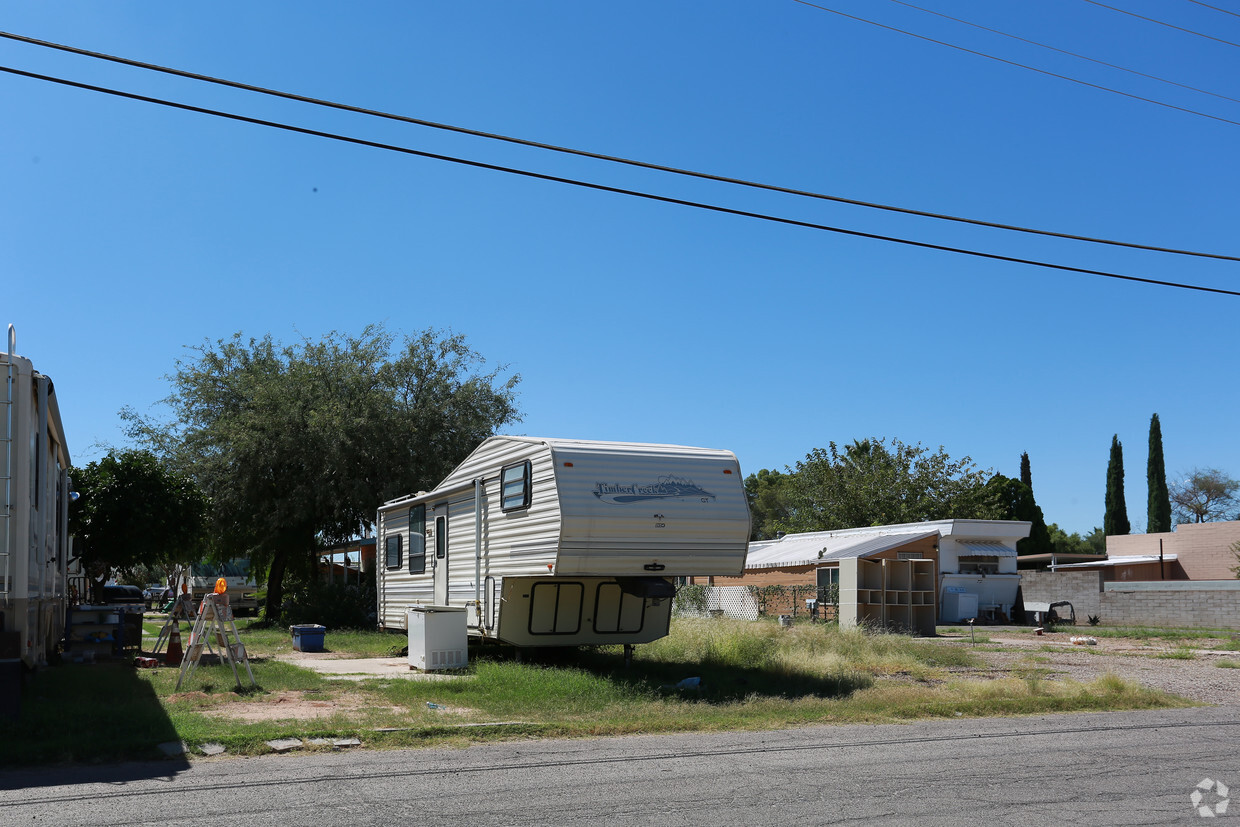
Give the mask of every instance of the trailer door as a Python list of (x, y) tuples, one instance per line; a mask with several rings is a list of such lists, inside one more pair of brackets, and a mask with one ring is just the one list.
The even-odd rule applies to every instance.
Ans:
[(448, 503), (440, 503), (431, 508), (434, 519), (433, 534), (434, 551), (433, 570), (433, 606), (447, 606), (449, 595), (449, 546)]

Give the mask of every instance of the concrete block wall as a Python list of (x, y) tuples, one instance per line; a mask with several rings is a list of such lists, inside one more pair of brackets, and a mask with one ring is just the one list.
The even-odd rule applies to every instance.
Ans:
[(1217, 583), (1213, 589), (1209, 583), (1180, 581), (1127, 583), (1106, 583), (1105, 588), (1099, 571), (1048, 572), (1022, 571), (1022, 596), (1025, 601), (1054, 602), (1065, 600), (1072, 602), (1079, 625), (1086, 625), (1090, 615), (1098, 615), (1103, 626), (1138, 626), (1240, 630), (1240, 591), (1234, 581)]
[(1099, 571), (1052, 572), (1048, 571), (1021, 571), (1022, 598), (1027, 603), (1031, 601), (1054, 603), (1065, 600), (1071, 602), (1079, 623), (1086, 623), (1088, 615), (1100, 615), (1102, 608), (1102, 577)]
[(1240, 590), (1201, 590), (1197, 591), (1151, 590), (1129, 591), (1109, 590), (1102, 593), (1100, 614), (1102, 625), (1123, 626), (1178, 627), (1240, 630)]

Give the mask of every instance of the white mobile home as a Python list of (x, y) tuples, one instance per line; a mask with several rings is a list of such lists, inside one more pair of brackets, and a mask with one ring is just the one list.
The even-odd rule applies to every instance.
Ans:
[[(8, 352), (0, 352), (0, 374), (6, 383), (0, 391), (0, 540), (0, 637), (6, 651), (16, 635), (17, 656), (28, 668), (44, 664), (63, 635), (67, 601), (67, 569), (70, 547), (68, 532), (69, 470), (70, 461), (52, 380), (34, 370), (31, 361), (15, 354), (16, 340), (13, 325), (8, 326)], [(0, 651), (0, 659), (15, 657)]]
[(740, 467), (730, 451), (678, 446), (498, 436), (486, 440), (434, 490), (384, 503), (377, 514), (378, 618), (384, 629), (407, 629), (407, 612), (413, 607), (463, 607), (470, 636), (529, 646), (647, 643), (668, 634), (673, 589), (670, 576), (738, 575), (744, 567), (750, 522)]

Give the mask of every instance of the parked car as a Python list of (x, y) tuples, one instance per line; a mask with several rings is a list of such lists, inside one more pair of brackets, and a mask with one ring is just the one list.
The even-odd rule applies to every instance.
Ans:
[(145, 606), (146, 600), (142, 590), (135, 586), (127, 585), (105, 585), (103, 591), (103, 599), (106, 604), (133, 604)]

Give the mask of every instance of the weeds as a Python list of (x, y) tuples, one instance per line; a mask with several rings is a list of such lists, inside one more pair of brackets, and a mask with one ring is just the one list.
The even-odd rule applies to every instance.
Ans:
[(1184, 644), (1182, 644), (1173, 649), (1161, 652), (1154, 656), (1161, 659), (1168, 659), (1191, 660), (1196, 658), (1196, 654), (1192, 648)]

